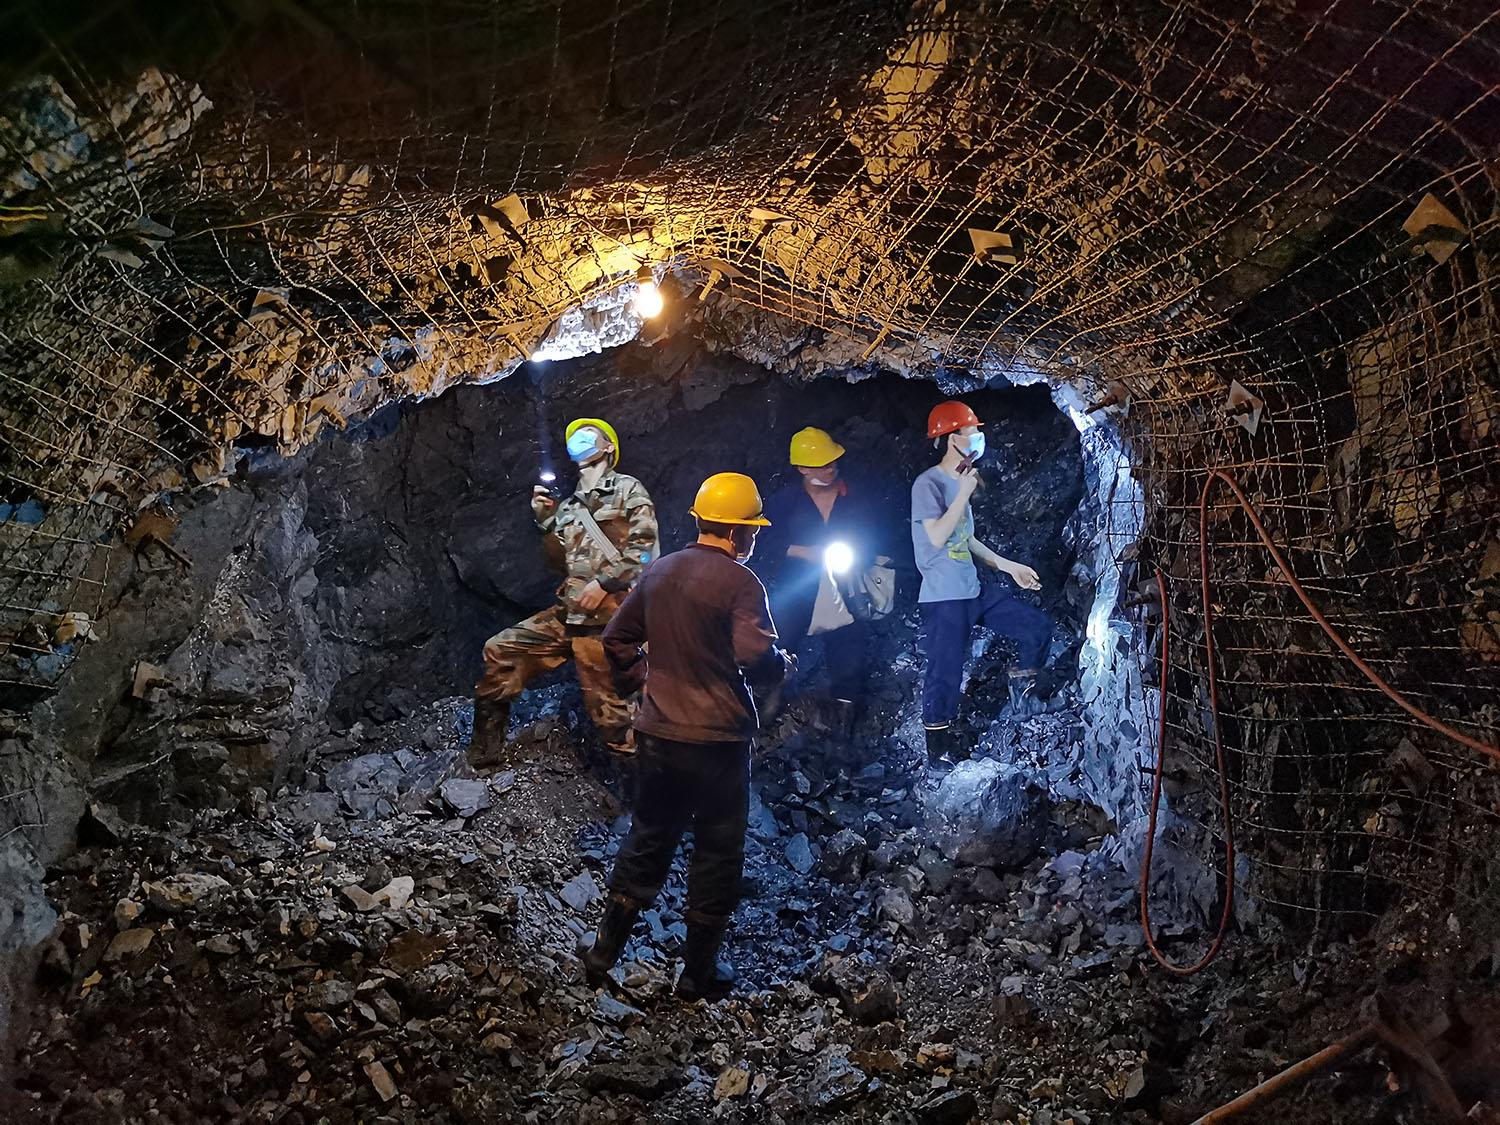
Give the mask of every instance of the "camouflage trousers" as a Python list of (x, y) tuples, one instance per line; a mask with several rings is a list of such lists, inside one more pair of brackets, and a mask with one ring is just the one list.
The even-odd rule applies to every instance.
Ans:
[(613, 750), (633, 749), (632, 707), (616, 692), (598, 628), (567, 626), (563, 607), (558, 605), (543, 611), (491, 637), (483, 648), (484, 672), (475, 689), (475, 698), (507, 706), (537, 677), (562, 666), (570, 659), (574, 662), (585, 706), (599, 735)]

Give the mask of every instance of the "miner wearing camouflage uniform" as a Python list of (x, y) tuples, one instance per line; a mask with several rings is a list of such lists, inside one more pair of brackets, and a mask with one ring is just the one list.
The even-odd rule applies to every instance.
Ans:
[[(657, 554), (658, 531), (653, 502), (640, 480), (616, 471), (620, 445), (612, 425), (600, 419), (586, 418), (571, 422), (565, 431), (569, 457), (580, 466), (580, 480), (573, 494), (557, 502), (544, 486), (534, 489), (532, 506), (548, 557), (564, 571), (557, 604), (490, 638), (484, 646), (484, 673), (475, 689), (474, 732), (468, 752), (469, 764), (482, 771), (499, 765), (512, 702), (535, 677), (574, 660), (584, 701), (597, 731), (612, 751), (633, 753), (630, 705), (615, 691), (600, 636), (644, 566)], [(598, 533), (588, 525), (585, 513), (591, 514)]]

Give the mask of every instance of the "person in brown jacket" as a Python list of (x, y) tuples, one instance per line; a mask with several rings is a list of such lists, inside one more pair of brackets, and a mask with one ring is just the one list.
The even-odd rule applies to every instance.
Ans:
[(750, 742), (760, 726), (751, 686), (767, 691), (781, 685), (789, 660), (778, 646), (763, 585), (742, 561), (751, 555), (758, 530), (767, 525), (756, 483), (741, 474), (721, 473), (703, 482), (692, 510), (700, 529), (697, 542), (652, 564), (604, 631), (604, 649), (621, 693), (643, 692), (637, 719), (637, 785), (633, 821), (610, 878), (610, 892), (596, 940), (580, 950), (590, 980), (598, 985), (619, 958), (640, 911), (658, 895), (684, 831), (692, 829), (695, 844), (688, 873), (687, 934), (677, 995), (690, 1000), (722, 991), (733, 981), (733, 972), (718, 956), (730, 917), (739, 901), (748, 806)]

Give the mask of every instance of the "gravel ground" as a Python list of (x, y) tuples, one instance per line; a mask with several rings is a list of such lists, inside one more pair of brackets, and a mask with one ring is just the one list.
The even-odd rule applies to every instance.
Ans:
[[(746, 892), (729, 947), (742, 979), (727, 1000), (685, 1006), (671, 995), (684, 894), (681, 858), (659, 905), (645, 916), (608, 991), (590, 991), (572, 950), (597, 919), (605, 877), (626, 826), (611, 779), (589, 769), (562, 712), (542, 706), (512, 744), (513, 765), (488, 780), (467, 777), (460, 757), (471, 716), (462, 700), (443, 701), (388, 727), (350, 733), (316, 791), (203, 816), (177, 833), (140, 833), (77, 853), (50, 876), (64, 919), (39, 981), (35, 1015), (22, 1043), (8, 1121), (817, 1121), (1087, 1123), (1185, 1122), (1352, 1029), (1360, 1000), (1378, 986), (1417, 1018), (1452, 985), (1431, 975), (1451, 928), (1408, 918), (1399, 938), (1388, 934), (1298, 957), (1236, 937), (1210, 971), (1183, 982), (1159, 972), (1142, 948), (1132, 879), (1109, 858), (1109, 827), (1091, 807), (1057, 799), (1028, 807), (1025, 862), (968, 867), (942, 851), (947, 826), (930, 813), (948, 781), (925, 770), (900, 732), (866, 730), (847, 756), (832, 754), (808, 706), (792, 709), (769, 734), (757, 764)], [(1368, 1052), (1275, 1105), (1297, 1122), (1434, 1120), (1402, 1075)], [(1038, 759), (1075, 721), (1067, 711), (1015, 723), (994, 745), (1029, 745)], [(1497, 957), (1465, 966), (1465, 1011), (1494, 1014)], [(1493, 1046), (1478, 1032), (1465, 1047), (1465, 1096), (1485, 1098)], [(1202, 947), (1198, 935), (1167, 925), (1168, 948), (1185, 958)], [(1003, 762), (964, 768), (977, 777), (1002, 777)]]

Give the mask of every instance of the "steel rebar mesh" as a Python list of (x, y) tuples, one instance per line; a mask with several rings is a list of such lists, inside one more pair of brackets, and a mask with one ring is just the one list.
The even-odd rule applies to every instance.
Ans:
[[(1324, 612), (1382, 674), (1423, 709), (1493, 742), (1500, 675), (1495, 249), (1500, 19), (1489, 4), (1360, 0), (1224, 4), (951, 2), (570, 0), (499, 5), (474, 1), (122, 3), (22, 5), (9, 16), (0, 173), (1, 614), (8, 684), (45, 691), (76, 652), (78, 613), (96, 617), (112, 546), (141, 547), (180, 489), (213, 484), (243, 445), (297, 446), (384, 401), (505, 373), (544, 339), (562, 314), (630, 282), (642, 261), (674, 272), (703, 329), (778, 363), (1049, 379), (1078, 391), (1080, 407), (1110, 396), (1145, 495), (1145, 535), (1124, 575), (1138, 592), (1153, 561), (1170, 577), (1175, 633), (1167, 707), (1181, 812), (1201, 822), (1200, 856), (1213, 863), (1212, 759), (1198, 577), (1198, 496), (1208, 467), (1231, 468)], [(1500, 774), (1483, 756), (1442, 740), (1398, 711), (1328, 645), (1222, 492), (1211, 505), (1213, 589), (1236, 824), (1261, 903), (1327, 920), (1375, 915), (1398, 887), (1471, 906), (1490, 896)], [(1234, 413), (1229, 390), (1236, 380), (1262, 408)]]

